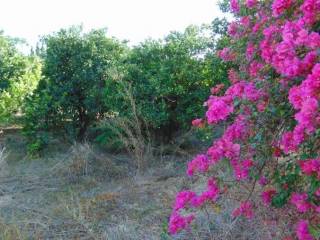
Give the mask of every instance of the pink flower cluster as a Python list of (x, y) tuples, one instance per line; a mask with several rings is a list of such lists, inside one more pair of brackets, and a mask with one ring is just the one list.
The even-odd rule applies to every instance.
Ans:
[(264, 204), (264, 205), (269, 206), (271, 203), (273, 196), (276, 194), (276, 190), (274, 189), (270, 189), (268, 190), (267, 190), (263, 192), (262, 191), (261, 197)]
[(264, 186), (268, 184), (268, 180), (265, 176), (261, 176), (258, 181), (258, 183), (262, 186)]
[(195, 216), (192, 214), (185, 216), (181, 215), (180, 210), (187, 208), (196, 208), (202, 206), (206, 201), (215, 202), (219, 196), (220, 190), (218, 186), (215, 178), (209, 178), (206, 191), (198, 195), (194, 192), (190, 191), (183, 191), (177, 194), (175, 203), (173, 207), (174, 211), (172, 213), (170, 217), (169, 224), (169, 233), (174, 234), (179, 230), (187, 228), (192, 222)]
[(319, 0), (305, 0), (303, 4), (301, 5), (300, 9), (303, 13), (303, 19), (307, 24), (311, 24), (310, 25), (315, 23), (317, 19), (317, 16), (319, 12), (320, 8), (320, 4)]
[(264, 92), (256, 88), (254, 84), (250, 82), (240, 81), (231, 86), (227, 89), (225, 95), (220, 97), (214, 96), (210, 96), (209, 100), (206, 102), (206, 106), (208, 106), (208, 109), (206, 113), (207, 120), (209, 124), (216, 124), (221, 121), (226, 120), (229, 116), (229, 115), (233, 113), (234, 109), (233, 103), (236, 98), (244, 100), (248, 100), (252, 102), (255, 102), (262, 98), (265, 95)]
[(247, 201), (243, 202), (242, 202), (239, 207), (235, 209), (232, 213), (232, 214), (234, 217), (238, 217), (238, 216), (242, 215), (249, 219), (250, 219), (254, 216), (253, 209), (252, 211), (253, 206), (251, 202)]
[(240, 78), (238, 73), (234, 69), (230, 69), (228, 72), (228, 78), (230, 82), (234, 84), (235, 83), (240, 81)]
[(227, 62), (230, 61), (231, 61), (235, 60), (236, 56), (234, 52), (229, 48), (225, 48), (222, 50), (218, 51), (218, 53), (217, 53), (220, 58)]
[(305, 193), (300, 194), (298, 193), (293, 193), (291, 197), (290, 202), (295, 205), (297, 209), (300, 213), (304, 213), (308, 211), (311, 207), (310, 203), (306, 200), (308, 200), (308, 195)]
[(175, 212), (170, 216), (169, 225), (169, 232), (170, 234), (174, 234), (178, 232), (179, 230), (187, 228), (194, 219), (194, 215), (182, 216), (179, 214)]
[(188, 163), (187, 173), (190, 177), (196, 172), (201, 172), (199, 173), (207, 172), (210, 166), (214, 165), (222, 159), (225, 158), (229, 159), (232, 167), (233, 167), (236, 179), (240, 180), (247, 178), (251, 167), (254, 165), (252, 159), (249, 158), (243, 159), (240, 158), (240, 145), (234, 142), (236, 141), (243, 140), (248, 137), (249, 132), (247, 120), (244, 115), (239, 115), (233, 124), (228, 127), (225, 132), (223, 136), (214, 143), (208, 150), (206, 154), (197, 155), (192, 161)]
[(312, 159), (308, 160), (300, 161), (300, 167), (303, 173), (308, 176), (314, 175), (317, 176), (318, 179), (320, 179), (320, 159), (318, 158), (316, 159)]
[(233, 22), (229, 24), (228, 29), (228, 34), (231, 36), (236, 37), (238, 34), (239, 30), (239, 26), (237, 22)]
[[(320, 206), (317, 205), (309, 202), (308, 195), (307, 193), (300, 193), (302, 194), (297, 193), (293, 193), (291, 196), (290, 201), (291, 204), (295, 205), (296, 208), (299, 213), (306, 213), (309, 211), (314, 211), (315, 213), (319, 213), (320, 211)], [(318, 195), (317, 190), (315, 193), (316, 197)]]
[(209, 124), (214, 124), (218, 123), (218, 122), (226, 119), (234, 110), (234, 108), (232, 104), (232, 99), (229, 97), (218, 97), (212, 96), (207, 102), (208, 110), (206, 113), (207, 120)]
[[(271, 26), (267, 29), (275, 32), (280, 37), (282, 37), (282, 41), (278, 43), (270, 42), (274, 39), (269, 37), (271, 33), (265, 32), (266, 37), (261, 47), (267, 47), (262, 51), (264, 52), (263, 56), (267, 62), (271, 62), (272, 66), (277, 70), (277, 72), (287, 77), (291, 78), (303, 75), (313, 66), (316, 61), (317, 55), (313, 50), (318, 43), (316, 42), (319, 35), (317, 33), (313, 32), (309, 35), (307, 30), (304, 27), (304, 23), (301, 21), (294, 21), (290, 22), (288, 21), (283, 27), (281, 31), (278, 26)], [(301, 47), (306, 47), (312, 52), (308, 52), (301, 57), (297, 52)]]
[(314, 239), (310, 233), (309, 228), (309, 223), (305, 220), (300, 220), (297, 225), (296, 228), (296, 234), (299, 240), (314, 240)]
[(188, 163), (187, 173), (190, 177), (191, 176), (193, 175), (195, 171), (201, 172), (205, 172), (209, 169), (210, 163), (208, 158), (207, 155), (201, 154), (202, 155), (197, 155), (193, 160)]
[(257, 3), (257, 0), (246, 0), (246, 6), (250, 9), (255, 7)]
[(231, 0), (230, 3), (231, 9), (234, 13), (238, 13), (240, 10), (240, 6), (238, 2), (238, 0)]
[(256, 50), (256, 49), (253, 43), (251, 42), (249, 42), (247, 46), (246, 53), (246, 57), (249, 62), (253, 57)]
[(283, 135), (281, 142), (282, 148), (286, 154), (291, 151), (296, 151), (298, 146), (303, 142), (305, 138), (305, 134), (313, 134), (318, 127), (320, 119), (319, 110), (319, 103), (318, 103), (320, 95), (320, 64), (315, 64), (312, 70), (312, 73), (308, 75), (306, 79), (298, 86), (292, 87), (289, 92), (289, 100), (295, 109), (300, 111), (295, 114), (295, 118), (298, 123), (292, 132), (288, 132)]
[(272, 5), (272, 8), (273, 14), (276, 18), (277, 17), (283, 13), (286, 9), (290, 8), (293, 3), (293, 1), (291, 0), (275, 0)]

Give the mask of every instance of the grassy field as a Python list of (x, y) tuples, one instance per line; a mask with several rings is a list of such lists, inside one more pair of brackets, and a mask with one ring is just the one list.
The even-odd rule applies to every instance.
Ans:
[(167, 224), (175, 194), (180, 190), (188, 187), (199, 188), (203, 180), (198, 178), (194, 181), (185, 177), (185, 163), (194, 155), (193, 151), (176, 154), (155, 156), (149, 160), (152, 164), (142, 173), (133, 172), (132, 160), (128, 154), (111, 154), (89, 144), (67, 144), (59, 141), (53, 142), (47, 150), (38, 158), (27, 157), (25, 140), (18, 129), (10, 129), (1, 135), (0, 144), (6, 147), (2, 155), (0, 182), (0, 239), (116, 239), (147, 239), (240, 239), (274, 239), (260, 223), (230, 218), (230, 213), (235, 202), (229, 200), (221, 200), (218, 205), (208, 206), (200, 212), (195, 227), (192, 232), (184, 232), (174, 237), (170, 237), (167, 233)]

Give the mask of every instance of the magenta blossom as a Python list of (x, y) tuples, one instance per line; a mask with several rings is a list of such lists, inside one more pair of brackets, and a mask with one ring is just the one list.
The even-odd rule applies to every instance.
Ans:
[(311, 235), (309, 231), (309, 223), (305, 220), (300, 220), (297, 225), (296, 230), (296, 234), (299, 240), (314, 240), (314, 239)]
[(301, 194), (295, 193), (294, 192), (291, 196), (290, 202), (295, 205), (298, 211), (302, 213), (303, 213), (307, 212), (310, 208), (311, 207), (310, 203), (307, 202), (308, 196), (306, 193)]
[(240, 203), (240, 207), (236, 208), (233, 212), (232, 214), (234, 217), (238, 217), (238, 216), (242, 215), (249, 219), (251, 219), (253, 216), (252, 203), (248, 201), (247, 201)]

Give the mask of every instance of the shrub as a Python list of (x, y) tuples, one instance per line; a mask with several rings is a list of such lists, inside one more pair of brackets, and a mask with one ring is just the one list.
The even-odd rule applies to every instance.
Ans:
[[(217, 53), (225, 61), (233, 61), (238, 67), (229, 72), (230, 87), (223, 93), (219, 86), (213, 89), (213, 93), (206, 102), (207, 110), (204, 118), (195, 123), (213, 125), (225, 120), (229, 125), (220, 138), (214, 141), (211, 147), (206, 152), (195, 157), (188, 165), (187, 173), (191, 176), (198, 174), (211, 174), (215, 165), (227, 161), (234, 173), (235, 182), (224, 181), (216, 176), (208, 178), (207, 190), (199, 194), (188, 190), (180, 192), (177, 196), (169, 224), (169, 231), (173, 234), (182, 229), (188, 228), (195, 217), (194, 214), (183, 215), (182, 210), (198, 208), (209, 202), (214, 202), (230, 188), (238, 188), (242, 185), (246, 185), (247, 193), (238, 197), (240, 201), (239, 207), (233, 211), (233, 218), (243, 216), (250, 219), (254, 217), (254, 209), (263, 206), (274, 208), (285, 208), (288, 212), (286, 221), (296, 235), (299, 240), (318, 239), (320, 235), (319, 214), (320, 180), (320, 161), (318, 156), (319, 138), (319, 86), (320, 72), (319, 55), (320, 41), (319, 28), (320, 6), (319, 1), (313, 0), (296, 1), (268, 0), (263, 1), (249, 0), (244, 1), (230, 0), (230, 7), (236, 19), (229, 25), (228, 32), (231, 38), (229, 46)], [(255, 202), (250, 200), (257, 194), (261, 195), (261, 202)]]

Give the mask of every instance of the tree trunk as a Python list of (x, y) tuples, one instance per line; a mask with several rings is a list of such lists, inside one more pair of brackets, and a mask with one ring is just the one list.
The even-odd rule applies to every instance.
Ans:
[(87, 114), (86, 113), (84, 108), (83, 107), (79, 107), (78, 110), (79, 118), (79, 122), (78, 124), (79, 128), (77, 136), (77, 140), (80, 142), (84, 142), (85, 140), (86, 134), (88, 127), (89, 123)]

